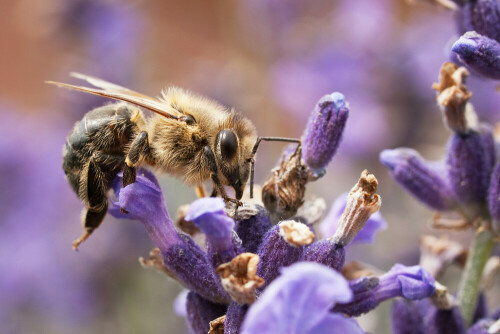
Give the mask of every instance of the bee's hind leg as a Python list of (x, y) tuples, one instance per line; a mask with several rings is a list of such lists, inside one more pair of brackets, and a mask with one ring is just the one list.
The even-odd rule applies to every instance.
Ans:
[(83, 223), (84, 227), (84, 231), (82, 235), (72, 243), (73, 250), (77, 250), (80, 244), (86, 240), (92, 233), (102, 222), (107, 212), (108, 206), (106, 201), (104, 207), (96, 211), (89, 209), (84, 210), (83, 217), (84, 221)]

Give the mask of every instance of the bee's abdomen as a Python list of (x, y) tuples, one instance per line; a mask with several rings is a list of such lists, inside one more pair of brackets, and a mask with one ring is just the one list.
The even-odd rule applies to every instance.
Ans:
[[(71, 186), (81, 199), (87, 202), (97, 192), (106, 192), (117, 173), (121, 169), (126, 151), (127, 144), (131, 142), (138, 129), (137, 125), (130, 119), (137, 110), (125, 104), (114, 104), (97, 108), (87, 113), (81, 121), (77, 122), (68, 136), (63, 151), (63, 169)], [(89, 180), (97, 180), (101, 184), (88, 184)], [(94, 167), (89, 169), (89, 165)], [(88, 175), (92, 173), (98, 175)]]

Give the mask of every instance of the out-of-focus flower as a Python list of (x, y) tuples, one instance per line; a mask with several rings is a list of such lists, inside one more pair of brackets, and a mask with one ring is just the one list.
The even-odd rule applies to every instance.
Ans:
[(490, 79), (500, 80), (500, 42), (485, 36), (481, 35), (474, 31), (469, 31), (460, 37), (452, 46), (452, 51), (456, 53), (461, 61), (466, 64), (469, 68), (483, 76)]
[(313, 263), (299, 263), (282, 269), (282, 273), (263, 293), (257, 302), (252, 305), (248, 311), (241, 329), (241, 333), (305, 333), (312, 334), (327, 333), (363, 333), (356, 321), (339, 314), (331, 313), (330, 309), (337, 303), (351, 301), (352, 293), (345, 279), (338, 273), (333, 270), (321, 265)]
[(357, 316), (367, 312), (373, 309), (381, 302), (390, 298), (401, 297), (412, 300), (422, 299), (431, 296), (434, 292), (435, 288), (435, 284), (434, 280), (430, 274), (419, 266), (407, 267), (396, 263), (389, 272), (379, 277), (364, 277), (348, 282), (355, 296), (349, 303), (336, 305), (334, 310), (351, 316)]
[(325, 168), (337, 151), (342, 137), (343, 132), (349, 113), (349, 106), (342, 94), (335, 92), (320, 99), (311, 115), (302, 139), (303, 154), (303, 158), (307, 166), (315, 170)]
[(455, 201), (452, 194), (443, 172), (444, 168), (437, 168), (436, 164), (432, 165), (424, 160), (417, 151), (409, 148), (399, 148), (395, 149), (389, 149), (383, 150), (380, 154), (380, 162), (390, 169), (392, 177), (403, 187), (418, 199), (433, 209), (445, 211), (453, 209)]

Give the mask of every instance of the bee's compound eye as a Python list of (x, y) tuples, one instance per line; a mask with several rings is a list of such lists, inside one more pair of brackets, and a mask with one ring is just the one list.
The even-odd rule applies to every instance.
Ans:
[(223, 159), (232, 159), (235, 155), (237, 151), (237, 140), (236, 136), (233, 131), (229, 130), (221, 130), (218, 135), (219, 137), (221, 153)]

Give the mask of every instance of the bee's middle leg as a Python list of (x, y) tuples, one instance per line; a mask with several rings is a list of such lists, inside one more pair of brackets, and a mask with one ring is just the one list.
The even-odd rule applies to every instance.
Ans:
[(125, 164), (123, 170), (123, 187), (135, 182), (137, 173), (136, 168), (139, 162), (142, 155), (149, 149), (148, 138), (148, 133), (145, 131), (140, 132), (132, 143), (125, 160)]

